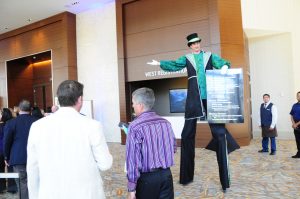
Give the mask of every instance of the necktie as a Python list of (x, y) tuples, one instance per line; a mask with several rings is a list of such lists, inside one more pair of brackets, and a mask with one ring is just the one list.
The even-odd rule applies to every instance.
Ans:
[(267, 107), (267, 103), (265, 103), (264, 106), (265, 109)]

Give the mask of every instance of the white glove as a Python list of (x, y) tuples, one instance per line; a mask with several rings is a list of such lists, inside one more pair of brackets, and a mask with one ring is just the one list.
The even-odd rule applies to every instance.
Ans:
[(228, 66), (226, 65), (224, 65), (221, 69), (221, 73), (222, 75), (227, 74), (228, 70)]
[(152, 60), (152, 62), (147, 62), (148, 65), (155, 65), (159, 66), (160, 64), (160, 62), (156, 60)]

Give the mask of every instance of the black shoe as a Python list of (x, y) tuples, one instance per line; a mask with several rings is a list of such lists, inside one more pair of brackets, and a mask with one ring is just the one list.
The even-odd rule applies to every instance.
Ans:
[(297, 154), (291, 157), (292, 158), (300, 158), (300, 155)]
[(272, 151), (269, 155), (276, 155), (276, 151)]
[(186, 186), (193, 182), (193, 180), (189, 180), (191, 181), (182, 182), (178, 182), (184, 186)]
[(262, 150), (257, 151), (260, 153), (268, 153), (270, 151), (266, 150), (268, 151), (262, 149)]

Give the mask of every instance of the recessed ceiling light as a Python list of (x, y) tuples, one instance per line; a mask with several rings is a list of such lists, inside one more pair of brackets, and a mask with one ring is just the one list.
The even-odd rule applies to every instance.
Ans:
[(77, 5), (81, 2), (78, 1), (73, 2), (71, 4), (72, 6)]
[(27, 21), (30, 22), (33, 20), (30, 18), (28, 18)]

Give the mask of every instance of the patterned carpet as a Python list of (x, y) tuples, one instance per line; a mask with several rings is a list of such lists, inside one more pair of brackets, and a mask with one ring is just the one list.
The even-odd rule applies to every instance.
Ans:
[[(179, 175), (179, 167), (180, 147), (176, 155), (176, 164), (172, 169), (173, 176), (174, 180), (175, 198), (180, 199), (215, 198), (255, 198), (259, 199), (270, 198), (276, 198), (280, 199), (287, 198), (300, 198), (300, 159), (294, 159), (290, 158), (296, 152), (296, 145), (294, 140), (279, 140), (277, 143), (278, 150), (276, 156), (271, 156), (267, 153), (262, 154), (257, 152), (260, 148), (260, 140), (253, 140), (250, 145), (242, 148), (230, 154), (231, 182), (231, 187), (225, 194), (222, 192), (219, 180), (217, 163), (215, 153), (204, 149), (196, 149), (195, 174), (194, 182), (186, 186), (182, 186), (178, 183)], [(124, 172), (124, 168), (125, 146), (115, 143), (110, 143), (109, 147), (114, 159), (113, 167), (108, 171), (102, 173), (107, 198), (116, 199), (125, 199), (127, 194), (126, 183), (126, 176)], [(0, 195), (0, 199), (14, 199), (19, 197), (15, 194), (5, 194)]]

